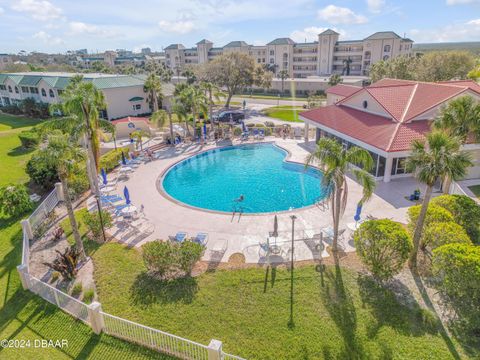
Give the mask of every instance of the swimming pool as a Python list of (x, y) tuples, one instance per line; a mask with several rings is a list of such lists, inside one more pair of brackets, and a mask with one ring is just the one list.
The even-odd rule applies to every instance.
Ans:
[[(318, 200), (325, 197), (326, 193), (321, 184), (322, 172), (310, 167), (305, 169), (304, 165), (284, 161), (288, 153), (271, 143), (234, 146), (210, 150), (182, 161), (170, 168), (161, 180), (164, 191), (171, 197), (185, 204), (200, 208), (224, 212), (241, 211), (245, 213), (263, 213), (289, 210), (303, 207), (314, 204)], [(236, 201), (242, 194), (244, 201)]]

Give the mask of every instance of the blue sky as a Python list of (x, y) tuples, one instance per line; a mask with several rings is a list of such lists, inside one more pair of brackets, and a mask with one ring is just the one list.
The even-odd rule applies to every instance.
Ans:
[(0, 0), (0, 52), (36, 51), (53, 52), (62, 52), (73, 49), (86, 48), (90, 51), (122, 48), (135, 49), (148, 46), (155, 50), (160, 50), (172, 43), (182, 43), (189, 48), (204, 37), (213, 41), (217, 47), (233, 40), (244, 40), (251, 44), (263, 44), (277, 37), (290, 37), (298, 42), (313, 41), (318, 33), (329, 27), (338, 31), (343, 39), (360, 39), (377, 31), (392, 30), (401, 35), (405, 34), (417, 42), (468, 41), (480, 41), (480, 0), (366, 0), (348, 1), (282, 0), (176, 0), (172, 1), (156, 0), (129, 1), (119, 0), (84, 0), (80, 1), (64, 0)]

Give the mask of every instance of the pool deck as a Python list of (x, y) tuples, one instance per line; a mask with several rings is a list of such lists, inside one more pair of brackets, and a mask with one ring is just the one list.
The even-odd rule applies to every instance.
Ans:
[[(143, 205), (146, 218), (156, 226), (154, 232), (148, 235), (136, 234), (124, 235), (121, 229), (115, 227), (109, 232), (126, 245), (138, 247), (149, 241), (168, 238), (181, 231), (187, 232), (190, 238), (201, 232), (208, 233), (208, 241), (204, 259), (214, 262), (226, 262), (233, 253), (243, 253), (247, 263), (265, 263), (265, 253), (260, 244), (264, 244), (273, 228), (274, 214), (264, 214), (258, 215), (218, 213), (191, 208), (174, 202), (161, 194), (157, 188), (157, 182), (162, 173), (175, 163), (200, 152), (218, 147), (214, 144), (203, 145), (195, 144), (178, 146), (161, 150), (158, 159), (139, 166), (130, 176), (128, 180), (118, 182), (116, 193), (122, 196), (124, 186), (128, 187), (132, 203), (139, 207)], [(304, 260), (319, 259), (320, 253), (308, 238), (320, 232), (323, 227), (331, 226), (331, 214), (328, 209), (323, 210), (318, 205), (305, 208), (278, 213), (278, 227), (279, 235), (276, 240), (281, 250), (274, 260), (278, 262), (287, 261), (290, 257), (290, 247), (292, 223), (290, 216), (294, 214), (297, 218), (295, 222), (295, 260)], [(390, 218), (397, 221), (406, 222), (406, 209), (413, 204), (404, 198), (419, 186), (412, 178), (394, 180), (390, 183), (379, 182), (375, 193), (370, 201), (363, 206), (362, 218), (368, 215), (380, 218)], [(342, 245), (346, 252), (354, 251), (351, 235), (352, 231), (346, 225), (352, 223), (357, 203), (361, 197), (362, 187), (349, 177), (348, 182), (349, 191), (347, 207), (340, 226), (346, 229)], [(303, 163), (312, 144), (305, 144), (303, 140), (281, 139), (271, 137), (264, 141), (272, 141), (290, 153), (286, 160)], [(328, 252), (322, 251), (322, 257), (328, 256)], [(234, 145), (241, 143), (235, 140)]]

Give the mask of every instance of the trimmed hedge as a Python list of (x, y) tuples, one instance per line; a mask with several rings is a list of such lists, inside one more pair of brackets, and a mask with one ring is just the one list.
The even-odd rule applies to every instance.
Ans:
[(32, 130), (25, 130), (19, 133), (18, 136), (21, 142), (23, 147), (27, 149), (32, 149), (36, 147), (39, 144), (40, 140), (40, 136), (38, 132), (34, 129), (30, 129)]
[(129, 158), (129, 149), (128, 147), (124, 147), (122, 148), (118, 148), (115, 150), (110, 151), (100, 157), (100, 168), (104, 168), (106, 172), (110, 172), (111, 171), (118, 166), (120, 162), (122, 157), (121, 155), (122, 151), (127, 159)]
[[(425, 218), (424, 229), (428, 227), (431, 223), (446, 222), (450, 222), (454, 221), (453, 215), (449, 211), (444, 208), (437, 205), (429, 204)], [(419, 214), (421, 209), (421, 205), (417, 205), (409, 208), (407, 213), (409, 219), (408, 228), (411, 234), (413, 234), (416, 226)]]
[(422, 246), (423, 248), (428, 247), (432, 249), (435, 249), (443, 245), (451, 243), (460, 243), (471, 244), (471, 240), (465, 231), (463, 227), (453, 222), (437, 222), (429, 224), (425, 229), (424, 233)]

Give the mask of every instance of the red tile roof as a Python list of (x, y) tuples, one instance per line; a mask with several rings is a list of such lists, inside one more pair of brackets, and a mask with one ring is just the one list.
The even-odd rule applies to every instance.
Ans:
[(350, 85), (341, 84), (337, 84), (337, 85), (331, 87), (326, 90), (327, 95), (329, 93), (346, 97), (351, 95), (356, 92), (362, 89), (361, 87)]
[(112, 120), (111, 123), (115, 124), (132, 122), (141, 121), (146, 122), (147, 124), (151, 124), (149, 122), (149, 118), (145, 117), (134, 117), (128, 116), (128, 117)]

